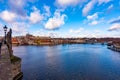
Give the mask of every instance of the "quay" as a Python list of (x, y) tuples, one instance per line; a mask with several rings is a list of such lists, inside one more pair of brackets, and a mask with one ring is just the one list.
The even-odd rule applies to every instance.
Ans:
[(112, 50), (115, 51), (120, 52), (120, 46), (115, 44), (111, 44), (113, 45), (108, 45), (107, 48)]

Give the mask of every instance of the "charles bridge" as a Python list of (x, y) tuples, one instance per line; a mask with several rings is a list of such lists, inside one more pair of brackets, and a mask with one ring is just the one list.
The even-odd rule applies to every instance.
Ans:
[(7, 34), (6, 35), (7, 29), (6, 25), (4, 28), (5, 33), (5, 37), (3, 39), (0, 44), (0, 80), (16, 80), (20, 79), (23, 75), (21, 71), (21, 58), (17, 57), (13, 55), (12, 46), (12, 41), (11, 43), (12, 35), (12, 29), (9, 30)]

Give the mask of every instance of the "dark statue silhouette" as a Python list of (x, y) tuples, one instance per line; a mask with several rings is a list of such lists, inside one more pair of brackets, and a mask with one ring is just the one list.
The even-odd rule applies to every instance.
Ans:
[(12, 46), (12, 29), (10, 29), (7, 34), (6, 36), (6, 40), (9, 51), (11, 57), (13, 55)]

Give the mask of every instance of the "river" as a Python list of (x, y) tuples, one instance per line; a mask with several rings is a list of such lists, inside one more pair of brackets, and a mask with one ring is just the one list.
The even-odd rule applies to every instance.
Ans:
[(106, 45), (94, 44), (95, 45), (89, 44), (74, 44), (70, 45), (66, 45), (48, 46), (21, 46), (13, 47), (14, 55), (19, 56), (21, 59), (22, 57), (22, 64), (23, 80), (120, 80), (120, 54), (119, 52), (115, 52), (111, 50), (107, 49), (107, 47)]

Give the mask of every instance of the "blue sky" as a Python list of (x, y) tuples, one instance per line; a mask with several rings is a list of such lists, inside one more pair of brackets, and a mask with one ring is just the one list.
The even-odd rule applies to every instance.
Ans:
[(3, 27), (5, 24), (9, 27), (7, 28), (12, 28), (14, 37), (15, 36), (21, 35), (25, 35), (27, 33), (34, 34), (32, 35), (38, 36), (42, 36), (61, 37), (120, 37), (120, 0), (0, 0), (0, 33), (1, 31), (0, 35), (3, 36), (4, 32), (3, 31)]

